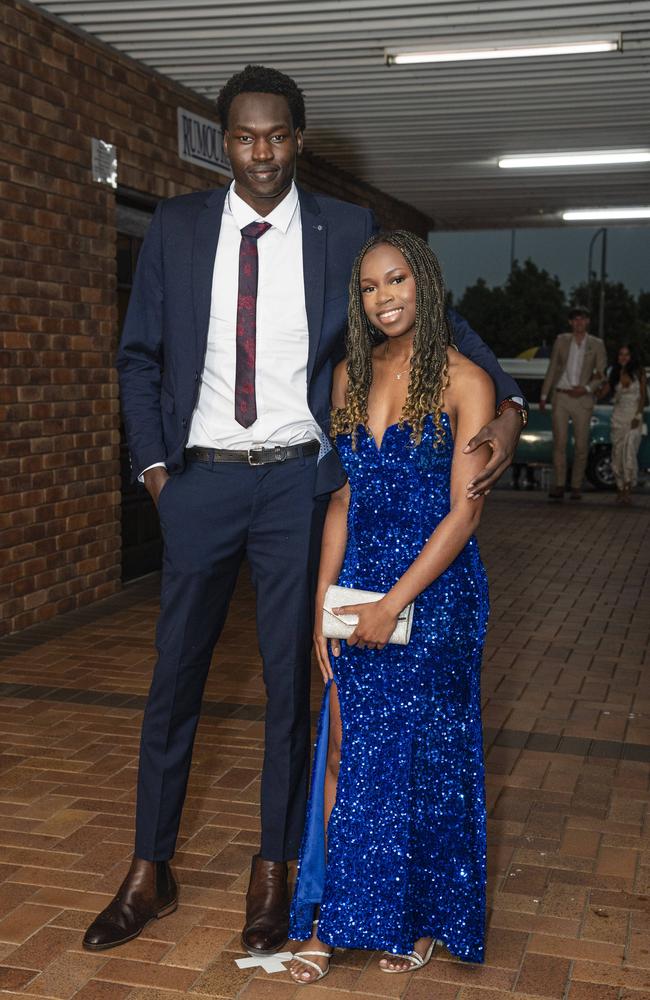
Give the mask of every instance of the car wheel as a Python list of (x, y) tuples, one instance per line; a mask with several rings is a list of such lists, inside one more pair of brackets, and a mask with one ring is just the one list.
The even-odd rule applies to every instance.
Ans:
[(588, 460), (587, 471), (587, 477), (589, 481), (596, 489), (605, 490), (610, 490), (614, 488), (615, 484), (614, 476), (611, 463), (611, 446), (607, 445), (601, 445), (591, 450)]

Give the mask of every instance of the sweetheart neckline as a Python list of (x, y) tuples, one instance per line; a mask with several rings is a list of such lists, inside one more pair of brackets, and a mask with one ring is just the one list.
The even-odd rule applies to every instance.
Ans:
[[(367, 439), (372, 442), (372, 445), (377, 454), (380, 455), (382, 451), (384, 441), (388, 432), (389, 431), (399, 426), (399, 421), (394, 422), (394, 423), (387, 425), (383, 432), (380, 442), (378, 446), (375, 436), (372, 432), (369, 433), (363, 425), (359, 425), (364, 431)], [(441, 413), (441, 417), (446, 417), (451, 432), (451, 421), (448, 412), (443, 410)], [(428, 413), (425, 419), (431, 418), (432, 414)], [(403, 430), (407, 429), (409, 425), (405, 425)]]

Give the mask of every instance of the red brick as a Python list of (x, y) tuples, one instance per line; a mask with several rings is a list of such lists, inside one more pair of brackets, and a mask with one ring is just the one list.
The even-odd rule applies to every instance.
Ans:
[[(176, 141), (175, 105), (182, 104), (207, 117), (214, 117), (214, 104), (190, 93), (61, 23), (54, 23), (36, 7), (9, 0), (3, 6), (3, 80), (9, 84), (1, 109), (5, 155), (0, 170), (0, 237), (5, 257), (0, 301), (1, 403), (22, 408), (2, 415), (3, 440), (0, 449), (1, 511), (15, 513), (6, 543), (18, 546), (5, 564), (52, 553), (44, 539), (53, 539), (65, 565), (78, 565), (65, 595), (49, 571), (23, 575), (22, 593), (1, 605), (2, 631), (14, 631), (67, 608), (78, 607), (118, 588), (116, 566), (119, 559), (119, 408), (113, 359), (117, 341), (115, 193), (91, 182), (89, 136), (109, 137), (118, 147), (121, 182), (153, 197), (168, 197), (223, 183), (217, 175), (181, 161), (173, 152)], [(301, 158), (299, 173), (304, 186), (372, 206), (386, 227), (405, 226), (425, 233), (429, 222), (415, 211), (308, 154)], [(104, 522), (110, 525), (110, 553), (80, 551)], [(76, 476), (84, 489), (78, 494), (49, 493)], [(61, 509), (74, 496), (80, 505)], [(29, 522), (36, 507), (38, 529)], [(94, 502), (85, 504), (81, 498), (92, 495)]]

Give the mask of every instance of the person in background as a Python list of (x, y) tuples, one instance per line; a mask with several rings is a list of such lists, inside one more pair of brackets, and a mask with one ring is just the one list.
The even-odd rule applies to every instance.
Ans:
[[(523, 489), (529, 491), (534, 490), (537, 486), (534, 469), (532, 466), (526, 463), (512, 463), (512, 487), (515, 491)], [(523, 487), (520, 481), (523, 473)]]
[(611, 423), (612, 465), (617, 489), (616, 503), (627, 505), (631, 500), (631, 491), (637, 483), (638, 469), (637, 454), (644, 429), (644, 420), (643, 413), (647, 398), (647, 383), (645, 371), (636, 351), (629, 345), (621, 345), (618, 350), (616, 363), (612, 365), (609, 376), (609, 386), (612, 394), (613, 408)]
[(569, 422), (572, 423), (574, 443), (570, 499), (580, 500), (588, 453), (590, 422), (595, 401), (595, 394), (603, 381), (607, 361), (604, 344), (599, 338), (589, 335), (590, 314), (586, 307), (576, 304), (569, 312), (570, 333), (560, 334), (555, 340), (547, 373), (542, 388), (539, 407), (543, 413), (551, 393), (553, 440), (554, 485), (549, 494), (550, 500), (563, 500), (566, 482), (566, 456)]

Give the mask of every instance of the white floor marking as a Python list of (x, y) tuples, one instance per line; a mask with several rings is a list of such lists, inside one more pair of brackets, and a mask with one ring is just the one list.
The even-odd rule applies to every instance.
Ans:
[(285, 967), (283, 963), (290, 961), (293, 957), (292, 952), (284, 952), (266, 957), (251, 957), (235, 960), (235, 964), (241, 969), (248, 969), (260, 967), (269, 974), (284, 972), (286, 971)]

